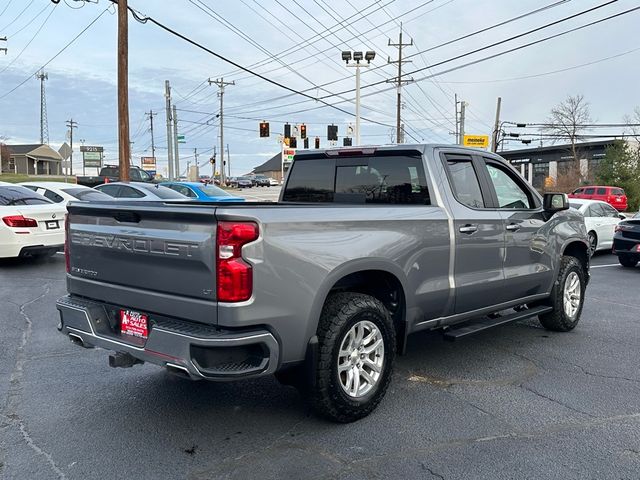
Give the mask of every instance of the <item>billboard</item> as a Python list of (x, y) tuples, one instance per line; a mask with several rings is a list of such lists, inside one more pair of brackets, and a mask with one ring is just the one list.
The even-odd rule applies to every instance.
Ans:
[(156, 158), (154, 157), (141, 157), (141, 168), (149, 173), (153, 175), (155, 175), (155, 174), (157, 170)]
[(489, 145), (489, 135), (464, 135), (463, 140), (463, 145), (465, 146), (479, 148), (487, 148)]
[(100, 146), (88, 146), (82, 145), (80, 148), (83, 158), (83, 168), (102, 168), (103, 153), (104, 149)]

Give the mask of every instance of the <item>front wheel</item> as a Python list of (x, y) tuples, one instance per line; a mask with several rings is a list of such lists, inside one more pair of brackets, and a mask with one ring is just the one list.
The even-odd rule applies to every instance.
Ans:
[(590, 249), (590, 256), (594, 255), (597, 249), (598, 244), (598, 240), (596, 234), (592, 231), (588, 233), (588, 237)]
[(562, 256), (561, 263), (557, 279), (552, 289), (550, 300), (550, 305), (554, 308), (550, 313), (539, 315), (539, 319), (544, 328), (554, 331), (565, 332), (569, 331), (575, 328), (578, 324), (584, 303), (584, 296), (586, 285), (585, 273), (582, 265), (577, 258), (570, 256)]
[(395, 329), (389, 312), (379, 300), (369, 295), (348, 292), (333, 294), (328, 298), (322, 312), (318, 329), (319, 352), (316, 367), (316, 375), (310, 393), (310, 400), (315, 410), (322, 415), (334, 421), (345, 423), (354, 421), (366, 416), (374, 410), (382, 399), (390, 382), (395, 354)]

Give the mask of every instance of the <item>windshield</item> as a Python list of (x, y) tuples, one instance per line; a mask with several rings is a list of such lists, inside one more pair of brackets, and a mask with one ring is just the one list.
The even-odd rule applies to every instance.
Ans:
[(68, 189), (62, 189), (62, 191), (80, 200), (88, 201), (112, 200), (112, 197), (104, 193), (88, 188), (70, 188)]
[(0, 186), (0, 205), (4, 206), (19, 205), (28, 205), (49, 204), (54, 203), (44, 197), (34, 193), (34, 192), (27, 188), (20, 186)]
[(207, 196), (231, 196), (231, 195), (222, 189), (216, 186), (212, 185), (206, 185), (199, 187)]

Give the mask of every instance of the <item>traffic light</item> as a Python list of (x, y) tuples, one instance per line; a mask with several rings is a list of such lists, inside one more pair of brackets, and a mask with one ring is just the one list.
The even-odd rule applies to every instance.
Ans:
[(327, 128), (327, 137), (328, 141), (337, 141), (338, 139), (338, 127), (334, 125), (329, 125)]
[(270, 136), (269, 123), (265, 121), (263, 121), (262, 123), (261, 121), (259, 128), (260, 136), (261, 138), (268, 137)]
[(350, 137), (344, 137), (343, 140), (343, 146), (352, 146), (352, 138)]
[(287, 123), (284, 126), (284, 137), (286, 138), (290, 138), (291, 136), (291, 125)]
[(300, 127), (300, 138), (305, 139), (307, 138), (307, 128), (305, 124), (301, 124)]
[(288, 147), (290, 147), (290, 143), (291, 139), (290, 137), (284, 137), (283, 139), (283, 143)]
[(297, 139), (296, 137), (292, 137), (290, 138), (289, 147), (292, 148), (297, 148)]
[(309, 138), (304, 138), (304, 149), (309, 149)]
[(315, 137), (315, 148), (318, 149), (320, 148), (320, 137)]

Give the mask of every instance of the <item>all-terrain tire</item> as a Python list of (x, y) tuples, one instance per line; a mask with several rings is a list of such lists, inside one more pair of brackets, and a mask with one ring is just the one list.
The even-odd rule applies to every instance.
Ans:
[[(318, 351), (315, 377), (310, 388), (309, 397), (312, 406), (317, 413), (333, 421), (344, 423), (352, 422), (367, 416), (376, 408), (384, 396), (391, 379), (395, 356), (395, 348), (396, 344), (394, 324), (388, 311), (379, 300), (371, 296), (359, 293), (346, 292), (333, 294), (328, 297), (322, 311), (317, 332), (318, 342)], [(359, 398), (350, 397), (342, 387), (338, 371), (338, 356), (341, 345), (351, 328), (360, 321), (372, 322), (381, 334), (384, 347), (383, 363), (378, 381), (368, 393)]]
[[(548, 302), (554, 309), (550, 312), (539, 316), (540, 322), (545, 329), (553, 331), (566, 332), (575, 328), (579, 322), (584, 303), (584, 296), (586, 285), (586, 280), (583, 267), (577, 258), (570, 256), (562, 256), (561, 261), (560, 268)], [(564, 305), (565, 284), (572, 273), (576, 273), (580, 283), (580, 297), (578, 309), (574, 315), (569, 316), (565, 310)]]
[(628, 268), (632, 268), (636, 266), (638, 262), (638, 258), (634, 256), (628, 255), (618, 255), (619, 263), (624, 267)]

